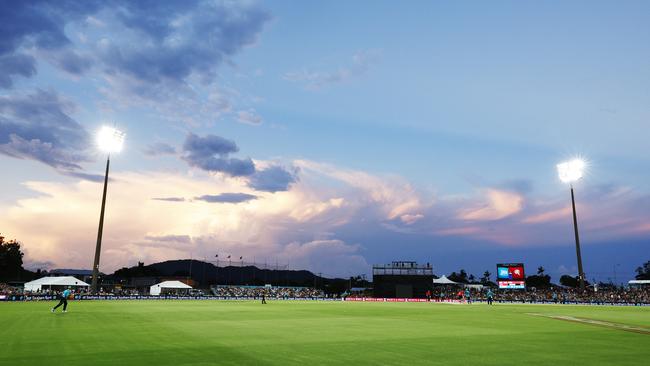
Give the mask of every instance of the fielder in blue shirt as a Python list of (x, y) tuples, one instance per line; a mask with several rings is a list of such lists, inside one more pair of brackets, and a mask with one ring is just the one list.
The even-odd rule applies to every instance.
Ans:
[(56, 306), (51, 309), (51, 312), (54, 313), (56, 309), (62, 305), (63, 305), (63, 312), (66, 313), (67, 311), (67, 301), (68, 297), (74, 292), (69, 288), (65, 290), (64, 290), (62, 294), (59, 297), (59, 302)]
[(491, 289), (488, 289), (487, 294), (487, 299), (488, 305), (492, 305), (493, 303), (493, 293)]
[(469, 304), (471, 304), (471, 293), (469, 288), (466, 288), (464, 293), (466, 301)]

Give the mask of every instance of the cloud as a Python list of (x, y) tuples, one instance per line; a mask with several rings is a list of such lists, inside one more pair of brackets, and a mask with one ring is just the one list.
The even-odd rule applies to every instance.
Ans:
[(322, 273), (326, 276), (347, 276), (351, 274), (365, 273), (370, 266), (360, 253), (360, 245), (350, 245), (340, 240), (317, 240), (304, 243), (294, 242), (287, 245), (282, 253), (283, 257), (290, 258), (292, 267), (295, 268), (309, 268), (316, 273)]
[[(480, 246), (503, 254), (517, 246), (569, 246), (569, 254), (573, 238), (571, 220), (523, 222), (526, 218), (566, 207), (566, 197), (548, 198), (538, 202), (529, 198), (519, 211), (497, 220), (491, 220), (509, 210), (499, 209), (480, 210), (486, 207), (502, 207), (492, 203), (490, 191), (498, 188), (485, 188), (485, 196), (453, 197), (438, 196), (436, 200), (414, 190), (399, 177), (377, 176), (363, 172), (305, 160), (292, 162), (301, 169), (301, 179), (293, 184), (291, 190), (277, 194), (262, 194), (244, 204), (215, 205), (180, 197), (196, 197), (197, 192), (246, 192), (250, 190), (247, 179), (197, 172), (191, 176), (170, 172), (114, 172), (106, 214), (102, 269), (108, 271), (140, 261), (151, 262), (170, 259), (209, 256), (219, 252), (260, 258), (275, 258), (296, 268), (306, 268), (328, 274), (349, 275), (349, 271), (367, 272), (369, 262), (394, 259), (395, 243), (408, 255), (427, 255), (443, 248), (462, 253)], [(88, 268), (92, 260), (97, 224), (98, 185), (85, 181), (72, 183), (25, 182), (24, 186), (31, 192), (28, 197), (4, 205), (0, 215), (3, 231), (19, 239), (27, 250), (27, 261), (51, 261), (59, 267)], [(603, 190), (583, 188), (581, 193), (593, 198), (578, 207), (582, 241), (586, 247), (608, 240), (644, 239), (650, 231), (650, 197), (635, 193), (611, 194), (621, 189)], [(481, 219), (467, 220), (458, 216), (458, 207), (464, 212), (480, 212)], [(35, 221), (39, 223), (39, 230), (33, 230)], [(164, 201), (185, 202), (181, 204), (171, 204)]]
[[(232, 112), (234, 98), (224, 94), (224, 90), (217, 85), (217, 70), (224, 63), (233, 63), (232, 58), (245, 49), (255, 44), (265, 25), (271, 18), (269, 13), (252, 2), (211, 1), (207, 0), (159, 2), (126, 1), (114, 10), (106, 10), (102, 13), (104, 24), (99, 36), (89, 40), (95, 57), (101, 65), (102, 75), (106, 85), (100, 89), (109, 101), (109, 108), (144, 108), (156, 110), (160, 115), (174, 123), (183, 123), (193, 126), (210, 125), (224, 114)], [(109, 33), (110, 37), (102, 36)]]
[[(157, 172), (115, 172), (106, 212), (101, 270), (110, 271), (138, 261), (150, 262), (170, 259), (195, 257), (219, 251), (260, 258), (278, 258), (285, 263), (290, 260), (294, 269), (317, 253), (328, 253), (332, 257), (320, 256), (325, 262), (361, 263), (358, 245), (352, 248), (331, 244), (326, 247), (313, 244), (301, 249), (295, 244), (288, 251), (284, 248), (291, 243), (306, 243), (317, 239), (310, 233), (310, 238), (305, 240), (302, 229), (310, 225), (330, 227), (328, 221), (321, 219), (330, 211), (344, 208), (340, 200), (332, 202), (330, 198), (299, 191), (278, 195), (261, 196), (245, 205), (212, 205), (194, 201), (176, 205), (161, 204), (149, 197), (170, 197), (170, 191), (180, 197), (191, 197), (197, 192), (216, 189), (234, 192), (247, 189), (247, 181), (224, 177), (217, 179), (213, 176), (188, 176), (181, 174)], [(28, 250), (30, 260), (49, 260), (61, 267), (88, 267), (92, 261), (94, 246), (87, 244), (93, 242), (97, 228), (97, 186), (88, 182), (80, 181), (73, 184), (48, 182), (26, 182), (24, 186), (35, 193), (0, 211), (0, 221), (5, 231), (20, 239)], [(309, 215), (310, 220), (302, 221), (290, 217), (295, 210), (304, 210), (322, 203), (327, 204), (330, 209)], [(39, 230), (33, 230), (33, 222), (39, 222)], [(294, 263), (293, 253), (301, 259)], [(68, 230), (72, 222), (76, 230)]]
[(317, 175), (320, 180), (324, 177), (345, 183), (349, 188), (353, 189), (353, 194), (357, 196), (357, 200), (361, 200), (368, 205), (376, 206), (373, 212), (377, 214), (379, 220), (392, 220), (400, 216), (418, 211), (423, 207), (420, 196), (410, 184), (401, 178), (392, 176), (377, 176), (361, 171), (338, 167), (328, 164), (304, 160), (296, 160), (293, 164), (304, 172), (309, 172)]
[(290, 187), (294, 183), (298, 180), (297, 171), (290, 172), (283, 167), (277, 165), (273, 165), (264, 169), (256, 171), (254, 174), (250, 176), (249, 186), (254, 189), (259, 191), (272, 192), (287, 191)]
[(405, 214), (401, 216), (400, 215), (400, 220), (404, 223), (408, 225), (411, 225), (424, 218), (424, 215), (420, 214)]
[[(98, 83), (98, 91), (105, 96), (99, 107), (109, 110), (117, 108), (138, 108), (154, 110), (164, 119), (194, 126), (213, 123), (223, 114), (232, 112), (234, 98), (228, 96), (212, 97), (223, 92), (216, 84), (217, 69), (224, 63), (233, 64), (232, 58), (246, 48), (254, 45), (271, 15), (254, 2), (236, 2), (215, 0), (165, 1), (92, 0), (82, 1), (61, 0), (56, 2), (38, 1), (18, 1), (4, 7), (0, 15), (2, 34), (0, 41), (0, 88), (11, 88), (18, 78), (30, 78), (37, 74), (37, 66), (43, 61), (64, 72), (77, 77), (93, 70), (93, 81)], [(261, 123), (261, 118), (250, 110), (237, 117), (240, 122), (257, 124)]]
[(190, 133), (187, 137), (183, 145), (183, 150), (184, 154), (182, 158), (191, 166), (196, 167), (209, 172), (222, 173), (232, 176), (249, 176), (255, 172), (255, 166), (253, 162), (250, 158), (245, 159), (229, 158), (228, 155), (240, 151), (234, 141), (225, 139), (215, 135), (208, 135), (204, 137), (200, 137), (194, 134)]
[(250, 3), (240, 3), (220, 1), (176, 2), (156, 2), (155, 6), (147, 2), (125, 1), (116, 11), (116, 17), (128, 30), (128, 42), (124, 39), (103, 39), (100, 50), (106, 66), (110, 74), (125, 74), (152, 84), (159, 84), (165, 80), (183, 82), (192, 75), (197, 75), (207, 79), (214, 77), (215, 70), (225, 59), (236, 54), (243, 48), (255, 42), (264, 25), (271, 18), (268, 13)]
[(565, 219), (569, 218), (572, 214), (572, 210), (570, 206), (566, 206), (558, 209), (553, 209), (549, 211), (544, 212), (531, 215), (527, 217), (522, 220), (523, 223), (532, 224), (543, 223)]
[(191, 241), (191, 237), (187, 235), (171, 235), (155, 236), (147, 235), (149, 236), (145, 236), (145, 240), (152, 241), (166, 242), (183, 243), (190, 243)]
[(462, 210), (459, 214), (459, 218), (470, 221), (492, 221), (499, 220), (517, 213), (522, 209), (524, 202), (524, 198), (519, 194), (512, 192), (503, 191), (495, 189), (488, 189), (486, 192), (486, 201), (472, 208)]
[(262, 168), (257, 168), (250, 158), (242, 159), (229, 157), (230, 154), (238, 152), (239, 149), (235, 142), (216, 135), (207, 135), (203, 137), (190, 133), (183, 144), (183, 154), (182, 159), (192, 166), (213, 173), (222, 173), (234, 177), (247, 177), (249, 186), (257, 191), (272, 192), (286, 191), (298, 180), (297, 169), (290, 171), (279, 165), (267, 164)]
[(163, 197), (161, 198), (152, 198), (152, 200), (160, 201), (173, 202), (184, 202), (185, 200), (185, 198), (181, 197)]
[(341, 67), (334, 71), (316, 71), (304, 69), (285, 73), (283, 77), (285, 80), (303, 84), (308, 89), (319, 89), (328, 85), (345, 82), (362, 75), (366, 73), (371, 65), (378, 57), (379, 52), (372, 50), (356, 52), (352, 57), (351, 63), (347, 66)]
[(257, 199), (258, 197), (254, 195), (243, 193), (223, 193), (218, 195), (205, 195), (194, 198), (197, 200), (213, 203), (239, 203)]
[(143, 154), (150, 156), (157, 156), (175, 154), (176, 150), (174, 146), (164, 142), (157, 142), (149, 145), (143, 150)]
[(35, 271), (39, 269), (44, 270), (50, 270), (55, 268), (55, 266), (53, 262), (49, 261), (33, 261), (27, 260), (23, 262), (23, 267), (28, 270)]
[[(48, 56), (53, 65), (73, 74), (83, 73), (94, 63), (101, 63), (107, 73), (113, 75), (128, 75), (155, 85), (169, 79), (183, 84), (190, 75), (198, 75), (207, 80), (213, 78), (216, 69), (223, 61), (255, 42), (265, 23), (271, 19), (269, 13), (248, 2), (206, 1), (183, 1), (161, 2), (119, 0), (105, 1), (73, 1), (64, 0), (56, 2), (36, 1), (24, 1), (12, 2), (11, 6), (4, 6), (0, 19), (3, 31), (0, 43), (0, 65), (4, 65), (0, 86), (11, 87), (13, 76), (20, 75), (28, 77), (35, 73), (35, 60), (27, 55), (25, 50), (32, 48)], [(72, 24), (79, 27), (91, 27), (108, 28), (113, 37), (103, 38), (93, 55), (81, 55), (71, 49), (74, 45), (65, 30)], [(85, 38), (93, 36), (93, 32), (87, 32)], [(23, 62), (22, 66), (16, 62), (20, 58)]]
[(0, 153), (14, 158), (36, 160), (53, 167), (63, 174), (93, 179), (97, 177), (83, 173), (80, 164), (91, 160), (88, 154), (87, 149), (90, 143), (90, 137), (83, 126), (69, 116), (75, 111), (75, 105), (59, 96), (56, 92), (37, 90), (33, 94), (21, 95), (0, 96)]
[(25, 77), (30, 77), (36, 74), (36, 64), (35, 59), (31, 56), (23, 54), (17, 54), (13, 55), (4, 55), (0, 56), (0, 88), (9, 88), (13, 86), (13, 77), (19, 75)]
[(71, 42), (65, 33), (65, 28), (68, 23), (80, 20), (99, 9), (101, 2), (91, 0), (82, 2), (62, 0), (57, 2), (37, 1), (17, 1), (4, 5), (0, 14), (0, 24), (2, 24), (2, 38), (0, 44), (0, 87), (7, 88), (12, 87), (15, 76), (31, 77), (36, 74), (36, 63), (34, 57), (28, 54), (28, 49), (35, 49), (44, 54), (51, 54), (55, 64), (68, 72), (79, 73), (88, 68), (90, 61), (69, 50)]
[(253, 110), (248, 110), (250, 111), (239, 111), (237, 115), (237, 120), (241, 123), (253, 125), (258, 125), (262, 124), (263, 121), (261, 117)]

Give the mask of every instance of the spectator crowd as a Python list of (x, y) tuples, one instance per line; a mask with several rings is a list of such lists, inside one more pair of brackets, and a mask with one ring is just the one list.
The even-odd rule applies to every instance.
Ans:
[(241, 287), (235, 286), (217, 286), (212, 288), (212, 292), (215, 296), (232, 297), (237, 297), (260, 298), (264, 295), (267, 298), (287, 299), (290, 298), (321, 298), (325, 297), (322, 291), (314, 288), (302, 287), (271, 287), (245, 286)]
[[(494, 302), (548, 303), (558, 303), (562, 304), (579, 303), (604, 304), (650, 304), (650, 288), (615, 287), (603, 288), (595, 290), (592, 288), (587, 289), (583, 292), (577, 289), (560, 287), (554, 287), (547, 289), (538, 289), (532, 288), (525, 290), (492, 290)], [(432, 299), (437, 300), (465, 300), (465, 290), (457, 287), (450, 288), (440, 287), (435, 287), (432, 295)], [(470, 289), (470, 296), (471, 300), (487, 301), (487, 288), (483, 289)]]
[[(567, 304), (576, 303), (605, 304), (650, 304), (650, 286), (643, 287), (611, 287), (594, 289), (590, 287), (583, 292), (577, 289), (562, 287), (553, 287), (546, 289), (507, 290), (499, 289), (490, 289), (494, 302), (549, 303)], [(315, 299), (329, 297), (338, 297), (355, 296), (345, 293), (339, 296), (327, 295), (320, 289), (306, 287), (278, 287), (256, 286), (213, 286), (211, 290), (211, 296), (259, 299), (263, 296), (269, 299), (288, 299), (292, 298), (309, 299)], [(467, 300), (466, 291), (468, 289), (471, 301), (487, 301), (488, 287), (480, 289), (474, 288), (467, 289), (459, 286), (437, 286), (430, 292), (432, 301)], [(56, 296), (62, 291), (46, 289), (36, 292), (27, 292), (0, 282), (0, 295), (10, 296), (14, 295), (21, 296), (25, 295)], [(109, 296), (134, 296), (147, 295), (132, 289), (115, 289), (110, 292), (102, 290), (98, 295)], [(83, 287), (75, 290), (76, 295), (90, 295)]]

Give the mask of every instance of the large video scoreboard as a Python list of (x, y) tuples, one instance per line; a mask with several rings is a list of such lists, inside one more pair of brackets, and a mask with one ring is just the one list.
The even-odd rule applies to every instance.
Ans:
[(525, 289), (525, 280), (524, 267), (523, 263), (504, 263), (500, 264), (497, 264), (497, 283), (500, 289)]

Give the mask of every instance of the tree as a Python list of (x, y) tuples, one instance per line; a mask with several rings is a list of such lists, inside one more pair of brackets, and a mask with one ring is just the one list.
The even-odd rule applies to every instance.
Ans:
[(543, 276), (545, 271), (546, 270), (542, 267), (544, 266), (539, 266), (541, 267), (538, 267), (537, 271), (537, 275)]
[(548, 288), (551, 286), (550, 280), (551, 282), (551, 278), (549, 275), (537, 274), (539, 275), (534, 275), (526, 277), (526, 285), (530, 287), (541, 288), (539, 289)]
[(490, 280), (491, 273), (490, 272), (486, 270), (480, 280), (480, 281), (482, 284), (486, 284), (491, 281)]
[(153, 277), (161, 275), (159, 271), (154, 268), (150, 266), (145, 266), (143, 262), (138, 262), (138, 265), (130, 268), (124, 267), (116, 271), (113, 275), (117, 277), (126, 279), (136, 277)]
[(470, 274), (468, 278), (468, 280), (470, 283), (474, 283), (475, 281), (475, 276), (472, 274)]
[[(564, 286), (575, 288), (578, 287), (579, 281), (578, 277), (577, 276), (575, 277), (567, 275), (563, 275), (560, 279), (560, 284)], [(589, 285), (589, 282), (585, 280), (585, 285)]]
[(466, 283), (468, 283), (468, 276), (467, 272), (463, 269), (461, 269), (459, 273), (453, 272), (448, 276), (449, 279), (455, 282)]
[(647, 261), (641, 266), (636, 269), (637, 274), (636, 277), (637, 280), (650, 280), (650, 261)]
[(577, 277), (575, 277), (567, 275), (562, 275), (560, 278), (560, 283), (561, 285), (574, 288), (578, 286), (578, 281)]
[(20, 243), (15, 240), (4, 241), (4, 236), (0, 235), (0, 280), (8, 280), (19, 279), (23, 271), (23, 254), (20, 247)]

